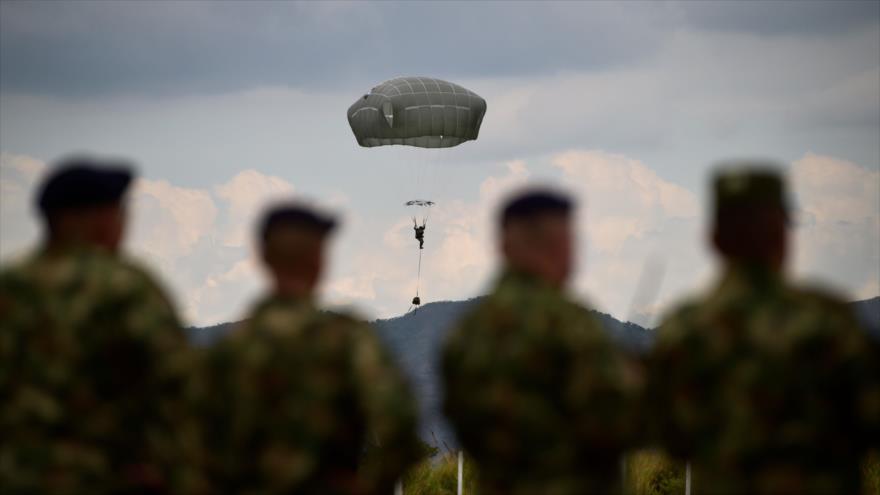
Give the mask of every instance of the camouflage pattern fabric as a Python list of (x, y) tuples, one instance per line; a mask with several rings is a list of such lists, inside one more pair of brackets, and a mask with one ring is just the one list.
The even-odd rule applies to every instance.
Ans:
[(197, 486), (198, 474), (188, 468), (183, 456), (193, 457), (198, 446), (191, 422), (186, 419), (184, 395), (189, 359), (185, 338), (172, 306), (151, 277), (137, 266), (102, 252), (84, 248), (49, 254), (41, 252), (0, 273), (0, 396), (3, 402), (0, 417), (0, 490), (4, 493), (161, 493), (190, 491)]
[(805, 494), (858, 493), (860, 457), (877, 438), (877, 423), (880, 418), (880, 393), (876, 355), (872, 360), (867, 342), (849, 308), (837, 299), (822, 292), (791, 287), (778, 274), (759, 266), (731, 265), (717, 287), (703, 299), (684, 305), (663, 323), (649, 367), (650, 414), (657, 439), (673, 454), (693, 460), (695, 493), (794, 493)]
[(349, 316), (320, 311), (308, 301), (269, 297), (257, 305), (250, 317), (207, 354), (204, 370), (204, 399), (201, 407), (211, 454), (209, 465), (211, 477), (225, 493), (284, 493), (315, 494), (391, 493), (394, 483), (418, 457), (421, 445), (416, 434), (416, 406), (407, 385), (368, 325)]
[(613, 493), (619, 491), (620, 456), (635, 434), (634, 402), (639, 392), (639, 376), (631, 362), (622, 356), (586, 309), (568, 300), (561, 291), (542, 285), (538, 280), (522, 274), (504, 273), (493, 292), (465, 317), (450, 335), (442, 360), (445, 394), (444, 411), (455, 427), (460, 442), (478, 464), (482, 494), (564, 494)]

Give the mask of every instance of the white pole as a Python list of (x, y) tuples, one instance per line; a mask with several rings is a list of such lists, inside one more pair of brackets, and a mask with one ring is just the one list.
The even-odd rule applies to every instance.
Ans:
[(685, 476), (686, 474), (685, 483), (685, 495), (691, 495), (691, 466), (690, 462), (686, 462), (686, 471)]
[(457, 490), (457, 495), (463, 495), (463, 452), (459, 450), (458, 457), (458, 467)]
[(394, 491), (394, 495), (403, 495), (403, 489), (402, 480), (398, 480), (396, 484), (395, 485)]

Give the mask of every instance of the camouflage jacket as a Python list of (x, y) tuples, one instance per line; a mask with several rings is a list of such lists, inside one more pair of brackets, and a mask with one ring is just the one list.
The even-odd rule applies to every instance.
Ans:
[(869, 345), (847, 305), (822, 292), (792, 288), (778, 274), (758, 267), (730, 266), (715, 289), (700, 300), (681, 306), (661, 327), (655, 351), (650, 359), (648, 387), (656, 439), (674, 454), (694, 461), (694, 486), (698, 493), (858, 493), (860, 455), (876, 438), (880, 409), (877, 361), (869, 356)]
[(321, 311), (308, 301), (270, 297), (258, 303), (251, 316), (207, 354), (204, 369), (204, 399), (201, 406), (211, 453), (209, 465), (211, 479), (227, 493), (301, 493), (306, 494), (391, 493), (394, 482), (419, 455), (421, 446), (416, 435), (416, 406), (406, 383), (368, 325), (349, 316)]
[(152, 278), (137, 266), (96, 250), (81, 248), (50, 254), (42, 251), (0, 273), (0, 394), (3, 402), (0, 414), (0, 491), (7, 493), (101, 493), (145, 490), (155, 492), (185, 491), (192, 474), (181, 461), (183, 453), (192, 447), (186, 428), (184, 394), (189, 359), (184, 334), (171, 304)]
[(561, 494), (605, 493), (618, 491), (620, 456), (633, 437), (633, 404), (639, 392), (639, 379), (634, 367), (615, 347), (603, 330), (586, 309), (570, 301), (560, 291), (543, 285), (537, 280), (522, 274), (509, 272), (502, 275), (494, 290), (461, 320), (448, 339), (442, 360), (445, 394), (444, 411), (453, 424), (463, 446), (476, 461), (484, 493)]

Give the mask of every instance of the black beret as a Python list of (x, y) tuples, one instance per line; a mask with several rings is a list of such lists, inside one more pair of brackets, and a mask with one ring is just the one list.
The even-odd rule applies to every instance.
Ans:
[(75, 158), (64, 160), (58, 164), (45, 180), (37, 197), (37, 207), (44, 216), (54, 212), (86, 207), (107, 205), (119, 202), (126, 191), (133, 177), (132, 169), (127, 163), (100, 161), (88, 158)]
[(761, 207), (774, 206), (787, 210), (788, 203), (784, 181), (781, 172), (781, 166), (771, 162), (764, 162), (753, 161), (749, 162), (730, 162), (722, 164), (717, 170), (713, 179), (714, 207), (717, 216), (724, 209), (754, 206)]
[(311, 230), (323, 235), (329, 234), (337, 225), (336, 219), (329, 215), (318, 212), (313, 208), (305, 204), (292, 202), (277, 205), (268, 209), (259, 225), (259, 239), (265, 241), (273, 229), (281, 226)]
[(565, 215), (569, 213), (573, 207), (573, 202), (566, 194), (548, 189), (532, 189), (517, 194), (509, 199), (502, 208), (500, 221), (503, 226), (512, 220), (532, 217), (543, 214), (558, 214)]

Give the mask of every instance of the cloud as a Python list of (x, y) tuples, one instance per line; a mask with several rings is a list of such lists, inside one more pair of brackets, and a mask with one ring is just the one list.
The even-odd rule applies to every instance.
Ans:
[(246, 170), (239, 173), (227, 183), (214, 188), (215, 195), (226, 202), (227, 208), (227, 217), (226, 232), (223, 237), (224, 244), (228, 246), (245, 246), (251, 234), (251, 229), (263, 207), (275, 201), (282, 200), (291, 196), (294, 190), (293, 185), (281, 178), (273, 176), (268, 176), (254, 170)]
[(265, 279), (260, 272), (258, 263), (250, 252), (241, 253), (242, 257), (219, 264), (197, 285), (189, 289), (185, 298), (187, 305), (187, 315), (191, 321), (201, 325), (232, 321), (237, 321), (243, 317), (257, 298), (267, 287)]
[[(578, 220), (580, 268), (573, 283), (574, 290), (601, 310), (646, 325), (653, 325), (668, 305), (707, 283), (713, 267), (704, 244), (704, 215), (696, 193), (657, 173), (644, 162), (620, 153), (575, 149), (528, 161), (519, 160), (492, 165), (470, 191), (460, 191), (460, 197), (438, 204), (432, 211), (423, 252), (420, 293), (424, 301), (459, 300), (483, 293), (497, 266), (495, 215), (499, 204), (508, 193), (538, 181), (549, 182), (573, 194), (581, 204)], [(133, 189), (128, 249), (154, 267), (167, 280), (188, 321), (201, 325), (239, 319), (266, 284), (247, 240), (254, 216), (273, 195), (289, 196), (295, 187), (284, 179), (247, 169), (224, 182), (207, 188), (189, 188), (150, 178), (139, 179)], [(796, 194), (797, 224), (794, 252), (796, 272), (803, 277), (826, 279), (858, 298), (877, 295), (880, 278), (880, 174), (839, 158), (808, 153), (791, 165), (791, 183)], [(397, 210), (377, 218), (355, 213), (335, 238), (322, 295), (330, 305), (356, 305), (369, 316), (387, 317), (402, 314), (416, 292), (419, 252), (408, 213)], [(46, 169), (42, 162), (24, 155), (0, 154), (0, 185), (3, 221), (0, 225), (0, 253), (5, 262), (36, 240), (36, 227), (28, 213), (31, 192)], [(330, 198), (341, 204), (353, 201), (338, 194)], [(546, 161), (550, 174), (538, 173)]]
[(596, 151), (572, 151), (557, 155), (552, 159), (553, 164), (562, 170), (565, 183), (577, 188), (580, 196), (586, 198), (590, 241), (601, 252), (617, 253), (625, 241), (642, 239), (647, 232), (656, 228), (669, 218), (695, 218), (700, 210), (695, 196), (690, 191), (662, 179), (653, 171), (640, 162), (623, 156)]
[(679, 2), (676, 7), (686, 7), (680, 10), (689, 24), (699, 29), (753, 33), (765, 36), (819, 35), (832, 35), (877, 24), (880, 19), (880, 7), (874, 2), (855, 1), (815, 2), (795, 2), (777, 1), (754, 3), (732, 2)]
[(705, 277), (708, 265), (700, 240), (701, 206), (692, 192), (663, 178), (640, 161), (623, 155), (594, 150), (590, 151), (577, 150), (555, 154), (550, 162), (562, 172), (562, 183), (583, 201), (578, 228), (586, 237), (582, 251), (582, 266), (574, 285), (587, 294), (597, 306), (622, 318), (637, 320), (641, 324), (653, 324), (657, 314), (656, 308), (676, 297), (691, 284)]
[(675, 32), (718, 33), (766, 37), (829, 38), (877, 27), (880, 17), (874, 2), (813, 2), (803, 5), (780, 1), (757, 4), (676, 2), (670, 3), (520, 3), (502, 6), (490, 3), (257, 3), (145, 2), (118, 4), (82, 1), (55, 5), (30, 2), (5, 2), (0, 5), (0, 88), (10, 91), (79, 97), (112, 94), (183, 94), (236, 91), (279, 85), (311, 88), (348, 86), (348, 81), (359, 79), (373, 83), (401, 74), (431, 74), (446, 77), (533, 77), (573, 71), (598, 72), (635, 65), (654, 56)]
[(43, 174), (45, 167), (43, 163), (28, 156), (18, 155), (2, 152), (0, 156), (0, 227), (2, 231), (0, 238), (0, 257), (13, 257), (21, 254), (26, 247), (37, 236), (36, 217), (31, 198), (38, 178)]
[(213, 199), (207, 191), (177, 187), (165, 181), (157, 181), (139, 178), (132, 191), (132, 208), (134, 218), (141, 220), (134, 223), (129, 239), (129, 245), (134, 246), (158, 259), (167, 259), (190, 254), (198, 242), (206, 236), (212, 236), (218, 211)]
[[(641, 4), (638, 15), (612, 4), (517, 4), (502, 6), (483, 3), (341, 3), (337, 4), (279, 3), (220, 4), (147, 2), (113, 5), (86, 1), (54, 6), (7, 3), (0, 4), (0, 86), (5, 90), (79, 96), (112, 93), (174, 93), (235, 91), (259, 86), (290, 85), (301, 87), (339, 86), (354, 76), (374, 83), (400, 74), (471, 75), (488, 73), (514, 75), (574, 68), (605, 67), (640, 58), (652, 50), (666, 20), (665, 10), (652, 4)], [(639, 35), (628, 39), (619, 34), (623, 25)]]
[(880, 172), (837, 158), (808, 153), (792, 164), (790, 174), (796, 202), (795, 256), (794, 265), (797, 273), (806, 278), (822, 278), (847, 291), (853, 296), (865, 297), (877, 295), (877, 285), (880, 280)]

